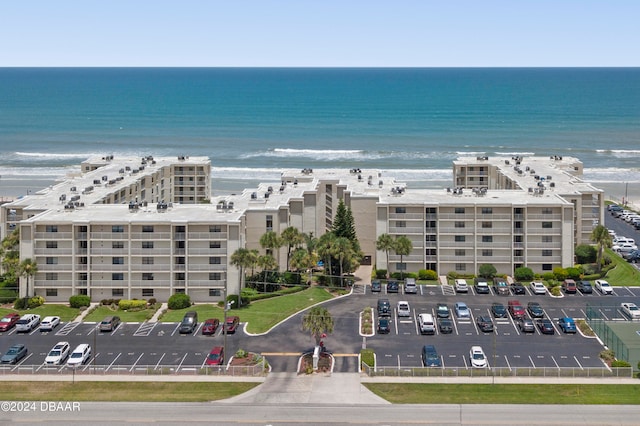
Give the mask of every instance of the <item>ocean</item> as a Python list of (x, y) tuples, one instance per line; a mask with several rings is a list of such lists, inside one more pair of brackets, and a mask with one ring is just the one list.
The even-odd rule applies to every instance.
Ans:
[(496, 155), (557, 155), (578, 157), (585, 165), (585, 180), (606, 190), (611, 197), (640, 197), (640, 68), (308, 68), (0, 68), (0, 197), (17, 197), (42, 188), (79, 169), (79, 163), (91, 155), (173, 156), (180, 155), (211, 157), (214, 194), (238, 191), (264, 181), (279, 181), (280, 170), (292, 168), (378, 168), (415, 188), (441, 188), (452, 185), (451, 161), (459, 156)]

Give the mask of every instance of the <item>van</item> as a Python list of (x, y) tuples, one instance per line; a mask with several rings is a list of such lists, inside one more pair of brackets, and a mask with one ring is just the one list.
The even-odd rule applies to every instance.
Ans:
[(184, 316), (180, 325), (179, 332), (181, 334), (193, 333), (197, 326), (197, 312), (193, 311), (188, 311)]
[(421, 334), (428, 334), (432, 335), (435, 334), (435, 323), (432, 314), (425, 313), (421, 313), (418, 317), (419, 328)]
[(75, 367), (83, 364), (87, 362), (91, 355), (91, 347), (87, 344), (80, 344), (73, 350), (66, 364), (70, 367)]

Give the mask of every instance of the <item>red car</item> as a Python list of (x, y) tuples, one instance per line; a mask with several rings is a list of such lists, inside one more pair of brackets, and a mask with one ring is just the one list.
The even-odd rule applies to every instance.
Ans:
[(6, 315), (1, 319), (0, 320), (0, 331), (5, 332), (3, 331), (8, 331), (13, 327), (14, 327), (17, 322), (20, 318), (20, 315), (16, 313), (10, 313)]
[(237, 316), (231, 316), (226, 319), (225, 330), (227, 334), (232, 334), (236, 332), (237, 327), (239, 324), (239, 317)]
[(202, 329), (202, 334), (205, 335), (214, 335), (217, 331), (219, 324), (219, 320), (214, 318), (215, 319), (207, 319), (204, 323)]
[(220, 346), (216, 346), (211, 350), (206, 359), (205, 362), (206, 365), (223, 365), (224, 363), (224, 348)]
[(523, 318), (525, 315), (525, 310), (518, 300), (511, 300), (509, 301), (508, 302), (508, 309), (511, 314), (513, 318)]

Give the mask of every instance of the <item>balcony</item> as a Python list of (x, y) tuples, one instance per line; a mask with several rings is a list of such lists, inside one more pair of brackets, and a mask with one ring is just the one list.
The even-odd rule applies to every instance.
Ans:
[(34, 236), (35, 240), (48, 240), (57, 241), (65, 239), (72, 239), (73, 236), (71, 232), (36, 232)]
[(398, 234), (402, 235), (411, 234), (423, 234), (424, 232), (423, 228), (421, 227), (390, 227), (389, 229), (389, 233), (392, 234)]
[(66, 255), (71, 255), (72, 253), (72, 249), (70, 248), (36, 248), (34, 251), (36, 256), (37, 255), (47, 255), (51, 256)]
[(423, 215), (420, 213), (390, 213), (389, 216), (390, 219), (407, 220), (423, 220)]
[(226, 271), (227, 267), (226, 268), (226, 264), (190, 264), (188, 270), (191, 271)]
[(131, 232), (131, 240), (171, 240), (171, 232)]

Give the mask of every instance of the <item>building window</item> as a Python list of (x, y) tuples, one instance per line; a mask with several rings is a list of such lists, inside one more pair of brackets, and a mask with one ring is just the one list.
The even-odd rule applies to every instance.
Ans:
[(145, 233), (150, 233), (154, 232), (154, 226), (152, 225), (143, 225), (142, 228), (142, 232)]
[(436, 221), (427, 221), (425, 225), (426, 225), (426, 228), (436, 228)]
[(154, 247), (154, 242), (152, 241), (143, 241), (142, 244), (142, 248), (145, 249), (153, 249)]
[(481, 225), (482, 227), (482, 228), (486, 229), (488, 228), (492, 228), (492, 222), (483, 221)]
[(79, 295), (86, 295), (84, 296), (88, 295), (88, 290), (85, 288), (81, 289), (79, 289), (78, 292)]
[(212, 233), (218, 233), (222, 232), (221, 227), (220, 225), (210, 225), (209, 228), (209, 232)]
[(112, 264), (115, 265), (123, 265), (124, 263), (124, 257), (113, 257), (112, 260)]
[(518, 235), (514, 236), (514, 242), (517, 243), (522, 243), (523, 241), (523, 236), (521, 235)]
[(482, 238), (482, 242), (485, 243), (492, 243), (493, 241), (493, 236), (489, 235), (483, 235)]
[(57, 225), (46, 225), (45, 230), (48, 233), (56, 233), (58, 232), (58, 228)]
[(120, 288), (115, 288), (113, 289), (112, 290), (112, 297), (123, 297), (124, 295), (124, 289)]
[(544, 229), (548, 229), (552, 228), (552, 222), (542, 222), (542, 228)]
[(113, 225), (112, 228), (112, 233), (123, 233), (124, 231), (124, 226), (122, 225)]
[(46, 264), (51, 265), (57, 265), (58, 263), (58, 258), (56, 257), (47, 257), (46, 260)]
[(47, 288), (46, 291), (46, 297), (57, 297), (58, 295), (58, 289), (52, 288)]
[(154, 289), (144, 288), (142, 290), (142, 296), (145, 297), (154, 297)]
[(406, 222), (404, 221), (396, 221), (396, 227), (401, 228), (406, 228)]
[(219, 241), (210, 241), (209, 244), (210, 249), (214, 249), (221, 248), (221, 242)]
[(552, 243), (553, 241), (553, 236), (547, 235), (543, 235), (542, 238), (542, 242), (545, 243)]
[(187, 275), (183, 272), (176, 272), (175, 275), (175, 280), (180, 281), (181, 281), (185, 280), (186, 276)]
[(455, 270), (460, 272), (465, 271), (466, 271), (466, 264), (464, 263), (456, 263), (455, 266)]
[(209, 257), (209, 264), (221, 264), (221, 258), (219, 257)]
[(434, 209), (433, 207), (431, 208), (426, 208), (426, 214), (427, 214), (431, 215), (436, 214), (437, 211), (435, 207)]
[(221, 290), (219, 289), (209, 289), (209, 296), (212, 297), (217, 297), (221, 296)]
[(454, 238), (455, 242), (465, 242), (466, 238), (464, 235), (456, 235)]
[(186, 292), (184, 288), (176, 288), (174, 292), (174, 294), (185, 294)]
[(542, 250), (542, 256), (543, 256), (547, 257), (552, 256), (552, 250)]
[(396, 270), (406, 270), (406, 263), (397, 263), (395, 264)]
[(153, 265), (154, 263), (154, 258), (152, 257), (142, 257), (142, 264), (145, 265)]
[(115, 249), (123, 249), (124, 247), (124, 242), (122, 241), (113, 241), (112, 244), (112, 248)]
[(514, 250), (514, 256), (519, 257), (523, 256), (523, 250), (517, 249), (519, 250)]
[(142, 276), (142, 280), (145, 281), (150, 281), (154, 280), (154, 274), (152, 273), (143, 273)]
[(465, 222), (460, 221), (456, 221), (455, 224), (455, 228), (464, 228), (465, 226)]
[(222, 278), (222, 274), (219, 272), (210, 272), (209, 275), (209, 280), (212, 281), (220, 281)]
[(466, 254), (466, 250), (462, 249), (456, 249), (455, 252), (455, 256), (465, 256)]
[(57, 281), (58, 279), (58, 274), (54, 272), (49, 272), (45, 274), (45, 277), (46, 281)]
[(49, 249), (56, 249), (58, 248), (58, 244), (57, 241), (47, 241), (46, 244), (46, 248)]
[(542, 214), (552, 214), (553, 212), (551, 208), (543, 208), (542, 210)]
[(436, 256), (437, 254), (437, 250), (435, 249), (426, 249), (425, 252), (426, 255), (429, 256)]
[(266, 215), (266, 230), (268, 231), (272, 231), (273, 229), (273, 216), (271, 215)]
[(186, 263), (186, 258), (181, 256), (175, 258), (175, 264), (178, 265), (185, 265)]
[(430, 234), (425, 236), (425, 241), (428, 242), (433, 242), (437, 241), (437, 236), (434, 234)]
[(489, 257), (493, 256), (493, 252), (492, 249), (483, 249), (482, 252), (482, 256), (485, 257)]
[(553, 269), (553, 265), (551, 264), (543, 264), (542, 266), (542, 270), (548, 271), (552, 271)]
[(482, 211), (482, 214), (492, 214), (492, 208), (490, 207), (483, 207), (481, 211)]
[(112, 281), (123, 281), (124, 279), (124, 274), (122, 273), (112, 273)]
[(465, 208), (463, 207), (456, 207), (454, 211), (456, 215), (457, 214), (464, 214), (465, 212)]
[(395, 209), (395, 213), (399, 214), (403, 214), (406, 213), (406, 208), (404, 207), (396, 207)]

